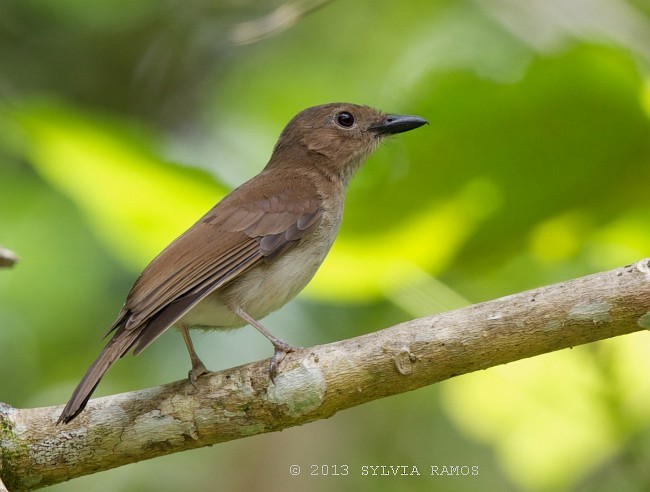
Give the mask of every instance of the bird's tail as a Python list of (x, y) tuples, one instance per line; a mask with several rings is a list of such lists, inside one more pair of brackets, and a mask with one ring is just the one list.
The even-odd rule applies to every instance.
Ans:
[(70, 399), (58, 419), (57, 424), (70, 422), (84, 409), (90, 397), (106, 372), (114, 363), (118, 359), (128, 352), (132, 346), (135, 338), (128, 332), (123, 332), (117, 334), (106, 346), (90, 367), (74, 391)]

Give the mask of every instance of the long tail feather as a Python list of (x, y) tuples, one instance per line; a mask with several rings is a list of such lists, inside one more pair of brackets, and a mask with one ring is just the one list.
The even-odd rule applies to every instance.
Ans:
[(90, 397), (106, 372), (114, 363), (118, 359), (129, 351), (135, 340), (132, 332), (122, 332), (109, 341), (98, 357), (89, 368), (84, 376), (74, 391), (70, 399), (58, 419), (57, 424), (64, 423), (68, 423), (76, 417), (85, 407)]

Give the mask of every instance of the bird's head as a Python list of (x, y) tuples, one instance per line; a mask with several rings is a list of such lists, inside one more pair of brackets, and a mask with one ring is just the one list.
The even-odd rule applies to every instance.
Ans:
[(387, 136), (415, 129), (427, 123), (425, 119), (416, 116), (385, 114), (372, 108), (348, 103), (331, 103), (306, 109), (296, 115), (285, 127), (276, 145), (270, 164), (281, 160), (284, 165), (303, 165), (306, 160), (318, 166), (326, 166), (323, 170), (342, 179), (345, 184), (360, 165)]

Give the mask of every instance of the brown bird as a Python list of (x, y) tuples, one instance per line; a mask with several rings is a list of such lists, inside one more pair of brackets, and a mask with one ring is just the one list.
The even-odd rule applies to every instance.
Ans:
[(68, 423), (82, 411), (102, 377), (115, 361), (131, 350), (136, 356), (172, 325), (179, 329), (187, 346), (192, 365), (189, 375), (191, 383), (207, 371), (195, 351), (188, 332), (188, 327), (206, 330), (235, 328), (250, 324), (271, 341), (275, 350), (270, 366), (270, 375), (273, 380), (280, 360), (293, 348), (267, 331), (258, 320), (281, 307), (300, 292), (311, 279), (323, 261), (334, 241), (341, 222), (345, 195), (350, 178), (386, 136), (411, 130), (428, 122), (417, 116), (387, 115), (369, 107), (343, 103), (335, 103), (308, 108), (293, 118), (282, 132), (268, 163), (262, 172), (233, 191), (158, 255), (140, 274), (108, 334), (115, 333), (83, 377), (58, 419), (58, 423)]

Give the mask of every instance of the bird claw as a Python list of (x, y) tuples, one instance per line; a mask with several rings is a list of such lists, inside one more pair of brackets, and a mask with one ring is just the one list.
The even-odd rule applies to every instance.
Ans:
[(199, 377), (208, 373), (209, 372), (203, 364), (204, 363), (199, 363), (194, 365), (190, 371), (188, 371), (188, 377), (189, 381), (195, 389), (198, 389), (196, 383)]
[(269, 375), (272, 383), (275, 384), (275, 378), (278, 373), (278, 366), (284, 359), (288, 353), (294, 352), (301, 347), (293, 347), (285, 342), (279, 341), (274, 344), (275, 351), (273, 356), (271, 359), (269, 367)]

